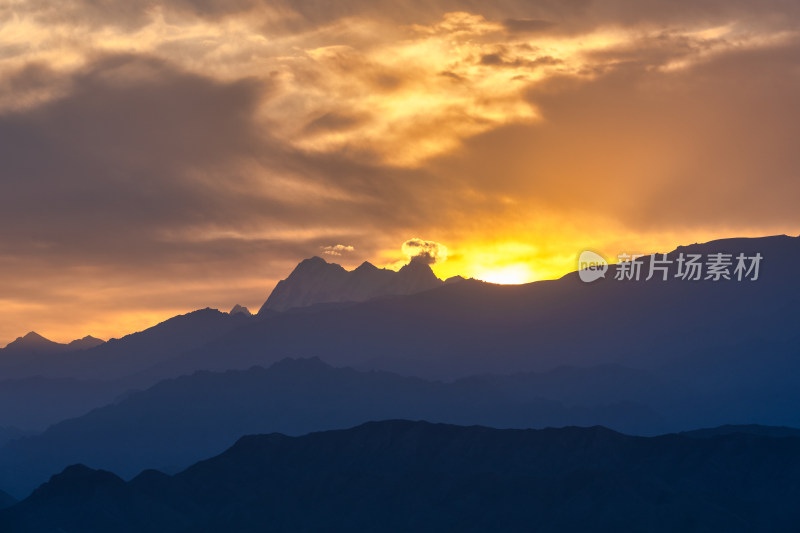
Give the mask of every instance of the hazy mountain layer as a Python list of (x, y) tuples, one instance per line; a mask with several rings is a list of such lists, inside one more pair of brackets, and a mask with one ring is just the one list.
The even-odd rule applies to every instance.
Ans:
[(123, 383), (95, 380), (82, 380), (70, 378), (54, 378), (30, 377), (0, 381), (0, 425), (13, 426), (29, 431), (40, 431), (50, 425), (65, 419), (83, 415), (92, 409), (109, 403), (121, 395), (125, 387)]
[[(143, 392), (132, 393), (116, 403), (53, 426), (41, 434), (13, 441), (0, 449), (0, 486), (21, 498), (54, 472), (77, 462), (131, 476), (148, 467), (174, 471), (223, 450), (243, 434), (279, 432), (292, 435), (351, 426), (368, 421), (401, 418), (504, 428), (530, 428), (603, 425), (629, 434), (650, 435), (732, 423), (748, 423), (754, 420), (787, 425), (800, 425), (800, 415), (791, 407), (800, 403), (800, 392), (749, 403), (734, 392), (709, 391), (645, 371), (612, 365), (584, 368), (565, 367), (542, 373), (473, 376), (447, 383), (400, 376), (396, 374), (331, 367), (318, 360), (284, 360), (267, 369), (256, 367), (244, 371), (204, 372), (163, 382)], [(753, 430), (737, 425), (731, 431)]]
[[(54, 472), (77, 462), (131, 476), (148, 467), (175, 471), (205, 457), (221, 452), (244, 434), (278, 432), (297, 435), (313, 431), (344, 428), (372, 420), (401, 418), (518, 428), (601, 424), (628, 431), (653, 434), (671, 427), (668, 420), (644, 402), (660, 395), (667, 402), (674, 398), (663, 383), (647, 375), (621, 368), (607, 368), (582, 371), (564, 369), (557, 374), (473, 378), (448, 384), (378, 372), (358, 372), (351, 369), (333, 368), (317, 360), (283, 360), (267, 370), (260, 368), (220, 373), (204, 372), (160, 383), (146, 391), (132, 394), (117, 403), (55, 425), (43, 433), (11, 442), (0, 450), (0, 486), (18, 496), (24, 496)], [(635, 377), (637, 388), (624, 387)], [(583, 384), (596, 376), (596, 386)]]

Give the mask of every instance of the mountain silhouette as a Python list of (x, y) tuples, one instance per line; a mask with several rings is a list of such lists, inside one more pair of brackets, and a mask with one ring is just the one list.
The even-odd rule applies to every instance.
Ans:
[(44, 351), (55, 351), (63, 349), (64, 345), (51, 341), (35, 332), (31, 331), (22, 337), (19, 337), (14, 341), (8, 344), (4, 350), (8, 352), (17, 351), (39, 352)]
[(398, 271), (378, 268), (366, 261), (352, 271), (348, 271), (339, 265), (315, 256), (301, 262), (285, 280), (280, 280), (259, 311), (259, 315), (263, 315), (267, 310), (280, 311), (322, 303), (343, 302), (360, 302), (383, 296), (413, 294), (441, 286), (443, 282), (436, 277), (428, 264), (421, 260), (412, 260)]
[(240, 314), (244, 314), (246, 316), (251, 316), (252, 314), (247, 307), (242, 306), (238, 304), (236, 304), (229, 312), (230, 315)]
[(281, 313), (258, 320), (149, 370), (153, 378), (184, 374), (200, 368), (214, 370), (266, 365), (286, 357), (319, 357), (332, 364), (384, 370), (430, 378), (452, 378), (474, 374), (546, 371), (561, 366), (591, 366), (615, 364), (659, 372), (689, 382), (708, 378), (710, 386), (726, 388), (734, 381), (753, 392), (776, 377), (778, 387), (795, 389), (788, 377), (800, 369), (795, 347), (800, 343), (800, 333), (795, 325), (800, 307), (800, 279), (795, 272), (800, 260), (800, 238), (783, 236), (754, 239), (730, 239), (682, 248), (669, 255), (674, 259), (678, 253), (710, 254), (721, 250), (764, 255), (759, 281), (687, 281), (671, 278), (667, 281), (614, 281), (617, 265), (612, 265), (606, 278), (593, 283), (582, 283), (575, 272), (556, 280), (509, 286), (467, 280), (403, 297), (375, 299), (354, 305), (312, 309), (305, 313)]
[(0, 489), (0, 509), (3, 509), (9, 507), (18, 501), (10, 495)]
[(0, 448), (8, 442), (15, 439), (29, 435), (25, 431), (18, 428), (14, 426), (0, 426)]
[[(148, 387), (162, 380), (205, 370), (220, 371), (270, 365), (287, 357), (318, 357), (329, 364), (434, 379), (450, 379), (487, 374), (527, 374), (513, 387), (522, 391), (534, 373), (551, 377), (564, 374), (563, 388), (549, 386), (547, 379), (534, 381), (541, 397), (559, 404), (581, 406), (628, 402), (658, 414), (663, 430), (676, 431), (727, 424), (753, 424), (800, 426), (800, 397), (795, 378), (800, 372), (798, 319), (800, 284), (795, 268), (800, 262), (800, 237), (779, 236), (753, 239), (728, 239), (678, 248), (668, 256), (674, 260), (679, 253), (759, 253), (764, 257), (758, 281), (697, 282), (678, 280), (614, 281), (617, 266), (611, 266), (606, 278), (587, 285), (574, 273), (555, 280), (508, 287), (466, 279), (414, 294), (376, 298), (363, 302), (317, 304), (287, 312), (264, 310), (257, 318), (205, 309), (174, 318), (145, 331), (65, 356), (0, 357), (0, 375), (7, 378), (39, 375), (114, 383), (115, 397), (132, 388)], [(49, 406), (52, 401), (37, 401), (30, 395), (7, 395), (7, 403), (22, 415), (29, 406)], [(77, 416), (88, 404), (75, 401), (70, 416)], [(48, 407), (33, 414), (46, 421), (54, 412)], [(0, 424), (32, 429), (13, 420), (0, 420)], [(20, 387), (9, 386), (14, 393), (25, 394)], [(64, 395), (63, 405), (70, 405), (70, 395)], [(320, 260), (323, 269), (337, 268)], [(111, 400), (105, 395), (95, 408)], [(648, 390), (667, 391), (658, 396)], [(617, 428), (635, 432), (629, 425)], [(381, 270), (364, 266), (366, 272)]]
[(0, 349), (0, 358), (15, 356), (23, 356), (64, 353), (81, 350), (101, 345), (104, 341), (91, 336), (87, 336), (81, 339), (74, 340), (68, 344), (64, 344), (51, 341), (35, 332), (31, 331), (24, 336), (18, 338), (10, 343), (4, 348)]
[(91, 336), (87, 336), (80, 339), (74, 340), (67, 345), (74, 350), (82, 350), (91, 348), (102, 345), (105, 341)]
[(25, 430), (39, 431), (58, 421), (82, 415), (94, 408), (103, 406), (131, 390), (153, 385), (158, 380), (138, 375), (144, 369), (200, 346), (255, 319), (240, 313), (232, 315), (211, 309), (205, 309), (174, 317), (148, 329), (86, 349), (65, 352), (61, 351), (33, 352), (27, 350), (8, 353), (0, 349), (0, 426), (16, 426)]
[[(579, 403), (565, 396), (569, 403), (547, 398), (541, 383), (551, 382), (554, 389), (573, 390), (583, 386), (583, 380), (561, 374), (466, 379), (450, 383), (434, 382), (382, 372), (361, 372), (346, 368), (334, 368), (317, 359), (303, 360), (284, 360), (270, 367), (219, 373), (202, 372), (163, 382), (143, 392), (134, 393), (110, 405), (54, 425), (41, 434), (12, 441), (0, 450), (0, 486), (22, 497), (53, 473), (73, 463), (83, 463), (128, 477), (150, 467), (172, 471), (224, 450), (243, 434), (279, 432), (292, 435), (351, 426), (371, 420), (406, 418), (471, 425), (524, 428), (535, 427), (605, 424), (621, 429), (654, 434), (666, 427), (662, 416), (646, 405), (637, 403), (619, 392), (615, 398), (599, 389), (595, 395), (585, 392), (587, 400)], [(671, 398), (657, 381), (639, 375), (639, 385), (657, 396), (661, 390), (667, 404)], [(606, 369), (602, 374), (618, 373), (617, 385), (627, 379), (629, 371)]]
[[(85, 379), (101, 378), (108, 380), (132, 376), (148, 367), (196, 348), (253, 320), (242, 313), (230, 314), (207, 308), (173, 317), (148, 329), (86, 349), (75, 350), (66, 357), (62, 357), (60, 352), (16, 352), (7, 354), (0, 350), (0, 375), (7, 379), (36, 376), (51, 377), (69, 377)], [(125, 388), (136, 383), (136, 379), (123, 383)]]
[(368, 531), (523, 531), (554, 532), (602, 531), (695, 532), (794, 532), (800, 520), (800, 440), (738, 433), (699, 439), (675, 434), (649, 438), (630, 437), (601, 427), (530, 430), (506, 430), (394, 420), (368, 423), (351, 429), (313, 433), (298, 438), (275, 434), (243, 437), (223, 453), (172, 476), (147, 470), (128, 482), (109, 472), (75, 465), (54, 476), (23, 501), (0, 511), (0, 530), (10, 533), (47, 531), (126, 532)]
[[(112, 381), (66, 378), (50, 378), (36, 376), (23, 378), (14, 378), (0, 381), (0, 426), (9, 426), (19, 428), (16, 433), (35, 432), (42, 431), (52, 424), (65, 419), (83, 415), (92, 409), (109, 403), (116, 399), (127, 389), (124, 383)], [(4, 439), (0, 430), (0, 440), (10, 440), (13, 433)]]
[[(52, 357), (34, 361), (0, 357), (0, 374), (7, 378), (33, 376), (115, 379), (136, 376), (141, 386), (199, 370), (243, 369), (255, 365), (267, 366), (286, 357), (319, 357), (333, 364), (378, 369), (431, 378), (451, 378), (481, 373), (506, 373), (550, 370), (559, 366), (595, 366), (610, 363), (651, 370), (663, 370), (670, 376), (691, 377), (716, 372), (720, 385), (732, 379), (765, 379), (772, 370), (793, 365), (800, 335), (794, 325), (800, 305), (800, 280), (794, 273), (800, 261), (800, 237), (779, 236), (750, 239), (728, 239), (678, 248), (669, 255), (673, 259), (680, 253), (708, 254), (720, 251), (764, 255), (760, 278), (757, 282), (614, 281), (615, 264), (604, 279), (588, 284), (580, 282), (575, 272), (559, 279), (514, 286), (497, 285), (471, 280), (445, 284), (428, 291), (345, 304), (309, 305), (303, 312), (283, 313), (262, 307), (257, 318), (206, 309), (175, 317), (149, 329), (64, 358)], [(352, 274), (319, 258), (305, 261), (295, 269)], [(361, 269), (378, 277), (400, 275), (363, 264)], [(762, 365), (755, 353), (773, 361)]]
[(800, 438), (800, 429), (791, 427), (777, 426), (766, 426), (755, 424), (747, 425), (725, 425), (714, 428), (706, 428), (681, 432), (681, 435), (697, 438), (710, 438), (727, 435), (736, 434), (745, 434), (775, 437), (795, 437)]

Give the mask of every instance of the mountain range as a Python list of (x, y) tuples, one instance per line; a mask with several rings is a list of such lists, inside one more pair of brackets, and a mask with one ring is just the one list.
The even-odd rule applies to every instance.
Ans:
[(29, 351), (3, 354), (0, 358), (0, 374), (5, 379), (37, 376), (51, 378), (101, 379), (108, 380), (131, 377), (152, 365), (169, 359), (189, 350), (196, 348), (255, 319), (243, 313), (230, 314), (207, 308), (174, 317), (143, 331), (130, 334), (118, 339), (112, 339), (100, 345), (72, 352), (66, 358), (59, 353)]
[(768, 386), (770, 395), (791, 393), (800, 364), (797, 354), (800, 334), (795, 325), (800, 304), (800, 284), (795, 265), (800, 264), (800, 238), (782, 236), (757, 239), (730, 239), (680, 248), (669, 255), (674, 261), (678, 253), (760, 253), (764, 258), (759, 281), (686, 281), (678, 279), (641, 281), (615, 281), (616, 264), (611, 266), (607, 278), (584, 284), (575, 273), (554, 280), (507, 287), (469, 279), (415, 294), (330, 306), (310, 306), (300, 313), (283, 312), (256, 320), (192, 350), (159, 363), (144, 371), (152, 380), (181, 375), (198, 369), (221, 370), (270, 364), (283, 358), (317, 356), (333, 365), (382, 370), (435, 379), (449, 379), (483, 373), (509, 373), (551, 370), (560, 366), (591, 366), (617, 364), (659, 373), (671, 379), (707, 382), (707, 388), (728, 391), (738, 389), (748, 403)]
[[(125, 386), (120, 382), (91, 379), (33, 377), (15, 378), (0, 381), (0, 425), (9, 428), (9, 435), (40, 431), (59, 421), (81, 415), (96, 407), (110, 403), (124, 394)], [(0, 443), (4, 441), (4, 432), (0, 429)]]
[(516, 532), (651, 531), (794, 532), (800, 519), (797, 501), (800, 496), (800, 439), (735, 432), (702, 438), (674, 434), (650, 438), (631, 437), (600, 427), (533, 430), (505, 430), (394, 420), (369, 423), (350, 429), (314, 433), (299, 437), (272, 434), (243, 437), (225, 452), (172, 476), (149, 469), (127, 483), (113, 473), (76, 464), (55, 475), (21, 502), (0, 511), (0, 530), (10, 533), (63, 531), (100, 532), (138, 532), (363, 531), (501, 531)]
[[(727, 424), (800, 425), (800, 394), (796, 385), (800, 369), (798, 319), (800, 284), (795, 272), (800, 260), (800, 237), (775, 236), (756, 239), (727, 239), (677, 248), (666, 257), (676, 263), (680, 254), (744, 253), (763, 257), (758, 281), (616, 280), (620, 266), (611, 265), (605, 278), (583, 284), (576, 272), (555, 280), (507, 287), (468, 279), (449, 284), (437, 279), (425, 262), (412, 262), (404, 271), (388, 274), (370, 265), (350, 272), (316, 257), (301, 263), (256, 315), (205, 309), (172, 318), (152, 328), (85, 349), (64, 353), (4, 350), (0, 359), (0, 426), (12, 426), (0, 455), (0, 487), (20, 498), (49, 475), (75, 461), (129, 475), (144, 468), (178, 469), (225, 448), (242, 434), (277, 431), (293, 435), (387, 418), (426, 418), (435, 421), (508, 427), (531, 427), (602, 424), (624, 432), (645, 435)], [(433, 287), (417, 292), (419, 285), (388, 282), (376, 293), (352, 287), (377, 287), (363, 280), (372, 278), (377, 279), (423, 279)], [(54, 425), (39, 435), (21, 436)], [(27, 345), (45, 344), (31, 336)]]
[[(476, 377), (445, 383), (381, 372), (362, 372), (347, 368), (334, 368), (317, 359), (303, 360), (286, 359), (266, 369), (258, 367), (240, 371), (204, 372), (164, 381), (144, 391), (132, 393), (114, 403), (53, 425), (41, 434), (15, 440), (0, 449), (0, 486), (18, 496), (24, 496), (49, 476), (71, 464), (82, 463), (129, 477), (149, 467), (173, 472), (227, 448), (241, 435), (278, 432), (291, 435), (352, 426), (368, 421), (403, 418), (504, 428), (520, 428), (603, 424), (621, 430), (653, 434), (675, 427), (675, 412), (690, 397), (676, 398), (678, 391), (688, 394), (685, 388), (670, 389), (671, 385), (645, 374), (615, 367), (578, 372), (565, 369), (545, 374)], [(672, 407), (672, 411), (658, 413), (655, 408)], [(594, 384), (585, 382), (592, 376), (599, 378)]]
[[(15, 366), (0, 358), (0, 374), (7, 378), (32, 376), (115, 379), (136, 377), (143, 386), (198, 370), (244, 369), (254, 365), (267, 366), (286, 357), (318, 357), (332, 364), (391, 371), (428, 378), (452, 378), (487, 372), (546, 371), (563, 365), (584, 366), (613, 363), (680, 374), (704, 372), (724, 362), (720, 382), (730, 375), (757, 377), (771, 366), (759, 364), (753, 373), (740, 371), (755, 361), (755, 351), (779, 365), (793, 363), (799, 333), (794, 326), (800, 293), (795, 267), (800, 261), (800, 237), (777, 236), (754, 239), (727, 239), (678, 248), (668, 255), (674, 262), (678, 254), (760, 253), (764, 258), (759, 281), (686, 281), (682, 280), (614, 281), (617, 265), (611, 265), (608, 276), (594, 283), (581, 283), (576, 272), (555, 280), (512, 286), (466, 280), (456, 283), (437, 282), (426, 263), (410, 263), (407, 271), (423, 271), (425, 280), (433, 276), (436, 287), (409, 295), (386, 294), (366, 301), (331, 301), (278, 312), (265, 303), (256, 318), (206, 309), (175, 317), (152, 328), (64, 358), (49, 358), (45, 364)], [(302, 262), (280, 287), (295, 288), (293, 274), (314, 270), (354, 274), (318, 258)], [(275, 297), (285, 291), (276, 286)]]
[[(615, 281), (613, 264), (606, 278), (590, 284), (582, 283), (574, 273), (560, 279), (507, 287), (467, 279), (410, 295), (386, 295), (363, 302), (327, 302), (280, 312), (263, 308), (257, 317), (205, 309), (174, 317), (154, 327), (94, 347), (65, 354), (3, 353), (0, 359), (0, 395), (7, 410), (0, 409), (0, 426), (18, 426), (25, 430), (37, 430), (60, 419), (81, 414), (131, 390), (149, 387), (162, 380), (204, 370), (246, 369), (255, 365), (266, 367), (287, 357), (318, 357), (331, 364), (365, 370), (376, 369), (429, 379), (449, 379), (485, 373), (549, 372), (559, 367), (588, 368), (612, 364), (657, 375), (669, 382), (687, 383), (717, 399), (718, 416), (708, 423), (751, 422), (797, 425), (789, 406), (795, 395), (800, 335), (795, 325), (800, 296), (795, 267), (800, 261), (800, 238), (779, 236), (754, 239), (728, 239), (678, 248), (668, 256), (674, 259), (679, 253), (761, 253), (764, 258), (759, 281)], [(58, 403), (51, 401), (45, 380), (52, 380), (53, 390), (60, 390)], [(309, 260), (324, 270), (347, 271), (321, 260)], [(415, 264), (428, 280), (432, 274), (426, 264)], [(27, 387), (19, 380), (35, 378), (37, 386)], [(26, 418), (32, 422), (27, 427), (19, 423)]]
[[(279, 432), (290, 435), (351, 426), (368, 421), (401, 418), (501, 428), (533, 428), (602, 425), (628, 434), (653, 435), (727, 423), (773, 420), (800, 425), (797, 415), (768, 412), (781, 409), (775, 400), (763, 403), (759, 416), (735, 403), (737, 398), (644, 371), (616, 365), (583, 368), (563, 367), (547, 372), (473, 376), (449, 382), (433, 381), (383, 372), (331, 367), (319, 359), (296, 360), (286, 359), (266, 369), (259, 367), (221, 372), (201, 372), (161, 382), (145, 391), (129, 393), (110, 404), (56, 424), (39, 434), (18, 438), (0, 448), (0, 487), (22, 498), (54, 472), (76, 462), (115, 472), (127, 478), (149, 467), (173, 472), (223, 450), (243, 434)], [(796, 393), (789, 403), (800, 399)]]
[(0, 358), (10, 357), (20, 355), (35, 355), (65, 353), (88, 349), (101, 345), (104, 341), (95, 337), (89, 336), (74, 340), (66, 344), (54, 342), (32, 331), (10, 343), (4, 348), (0, 348)]

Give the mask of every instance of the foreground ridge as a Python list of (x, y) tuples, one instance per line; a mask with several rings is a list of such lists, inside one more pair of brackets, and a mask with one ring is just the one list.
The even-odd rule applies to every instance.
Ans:
[(243, 437), (221, 455), (199, 463), (174, 476), (148, 470), (127, 483), (112, 474), (76, 465), (57, 475), (22, 502), (0, 512), (0, 529), (9, 533), (41, 531), (203, 531), (472, 531), (601, 531), (624, 530), (669, 531), (794, 531), (800, 512), (793, 504), (800, 495), (800, 438), (731, 433), (706, 439), (672, 434), (653, 438), (631, 437), (600, 427), (533, 430), (508, 430), (395, 420), (367, 423), (351, 429), (320, 432), (297, 437), (274, 434)]

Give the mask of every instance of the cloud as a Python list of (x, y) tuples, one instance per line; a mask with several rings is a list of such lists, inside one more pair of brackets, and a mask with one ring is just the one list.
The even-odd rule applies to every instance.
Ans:
[[(15, 106), (0, 112), (0, 268), (4, 274), (0, 282), (3, 308), (15, 311), (0, 327), (0, 336), (11, 339), (32, 328), (63, 341), (85, 333), (114, 337), (182, 310), (211, 306), (227, 309), (234, 301), (253, 306), (262, 304), (274, 282), (284, 277), (298, 261), (335, 242), (347, 243), (368, 256), (422, 224), (444, 185), (426, 172), (383, 167), (353, 159), (351, 154), (306, 153), (271, 135), (269, 123), (258, 112), (275, 94), (272, 79), (240, 78), (228, 81), (187, 71), (174, 63), (149, 55), (103, 55), (67, 75), (34, 68), (7, 82), (10, 87), (41, 87), (54, 80), (60, 93), (33, 105)], [(414, 197), (423, 182), (433, 196), (429, 199)], [(400, 213), (395, 201), (407, 205)]]
[(504, 25), (511, 33), (537, 33), (552, 28), (556, 24), (550, 21), (538, 19), (507, 19), (504, 21)]
[(593, 76), (558, 75), (529, 88), (528, 99), (543, 116), (540, 122), (499, 127), (465, 141), (465, 149), (432, 164), (440, 172), (459, 177), (463, 185), (489, 197), (527, 199), (530, 211), (572, 213), (576, 222), (586, 213), (641, 231), (679, 231), (686, 228), (716, 227), (727, 233), (746, 232), (755, 227), (778, 228), (785, 223), (793, 234), (800, 222), (793, 200), (800, 192), (796, 169), (800, 167), (800, 153), (789, 148), (789, 139), (797, 138), (800, 112), (792, 102), (800, 83), (795, 67), (800, 60), (800, 41), (740, 49), (735, 45), (678, 69), (660, 68), (687, 54), (685, 40), (677, 39), (671, 43), (643, 41), (635, 54), (632, 47), (619, 50), (619, 58), (611, 50), (596, 64)]
[(243, 80), (228, 84), (183, 72), (160, 60), (131, 56), (117, 56), (104, 58), (72, 77), (70, 95), (26, 112), (13, 112), (0, 116), (0, 134), (5, 140), (0, 148), (4, 164), (1, 201), (3, 219), (19, 221), (21, 228), (4, 224), (1, 232), (7, 240), (23, 231), (35, 242), (70, 243), (76, 247), (110, 244), (120, 238), (142, 238), (164, 224), (198, 222), (209, 216), (236, 216), (233, 202), (247, 202), (244, 193), (235, 191), (244, 178), (215, 176), (217, 168), (233, 166), (238, 159), (249, 156), (258, 133), (249, 117), (266, 86), (257, 80)]
[(564, 61), (548, 55), (532, 58), (516, 57), (512, 59), (505, 58), (503, 52), (496, 52), (483, 55), (480, 60), (480, 64), (486, 66), (492, 66), (515, 67), (513, 68), (523, 67), (530, 69), (545, 66), (554, 66), (563, 64)]
[(447, 247), (434, 241), (428, 241), (417, 238), (412, 238), (403, 243), (402, 248), (402, 252), (409, 257), (410, 261), (420, 261), (431, 265), (443, 262), (447, 260)]
[(793, 199), (798, 197), (798, 79), (800, 3), (707, 0), (673, 2), (501, 0), (489, 4), (471, 0), (318, 2), (310, 0), (186, 0), (137, 2), (76, 0), (60, 3), (15, 0), (0, 7), (0, 37), (0, 290), (4, 313), (0, 336), (10, 338), (68, 316), (99, 327), (63, 337), (118, 335), (93, 312), (139, 324), (128, 310), (150, 317), (203, 306), (260, 305), (274, 280), (283, 278), (299, 258), (349, 245), (371, 260), (389, 263), (397, 257), (396, 243), (411, 235), (434, 235), (453, 249), (445, 263), (443, 249), (418, 239), (404, 252), (436, 264), (437, 273), (474, 275), (477, 255), (484, 269), (501, 268), (502, 261), (531, 262), (536, 272), (561, 273), (579, 248), (629, 248), (738, 234), (797, 233), (800, 225)]
[(323, 253), (328, 255), (335, 256), (340, 256), (345, 253), (354, 251), (356, 249), (352, 246), (348, 245), (336, 244), (338, 245), (330, 245), (322, 247)]
[(328, 112), (314, 119), (304, 127), (304, 132), (311, 134), (347, 130), (357, 126), (364, 121), (364, 117), (358, 117), (337, 112)]
[(257, 9), (275, 16), (274, 12), (268, 2), (260, 0), (141, 0), (134, 2), (122, 0), (106, 0), (99, 2), (92, 0), (63, 0), (56, 5), (44, 0), (19, 2), (15, 9), (18, 14), (28, 14), (45, 24), (50, 25), (66, 24), (94, 28), (110, 27), (118, 31), (136, 31), (147, 25), (159, 16), (176, 17), (189, 17), (207, 19), (217, 19), (233, 15), (247, 13)]
[[(573, 34), (589, 32), (600, 27), (615, 26), (627, 29), (651, 25), (678, 26), (701, 23), (711, 25), (733, 19), (764, 27), (791, 27), (800, 10), (797, 5), (779, 0), (767, 0), (756, 4), (744, 1), (706, 0), (648, 1), (611, 0), (596, 2), (577, 0), (554, 2), (547, 0), (500, 0), (489, 3), (472, 0), (408, 0), (399, 3), (386, 0), (357, 0), (321, 3), (314, 0), (148, 0), (133, 2), (122, 0), (65, 0), (56, 4), (42, 0), (8, 1), (7, 16), (33, 17), (42, 24), (53, 26), (60, 24), (93, 28), (112, 28), (116, 31), (136, 32), (161, 17), (171, 21), (185, 22), (194, 19), (212, 22), (243, 17), (261, 26), (270, 36), (308, 32), (346, 20), (377, 20), (395, 25), (432, 24), (447, 13), (482, 14), (488, 21), (495, 21), (502, 30), (516, 34)], [(454, 18), (446, 25), (452, 29), (463, 27), (465, 22)], [(0, 21), (4, 12), (0, 6)]]

